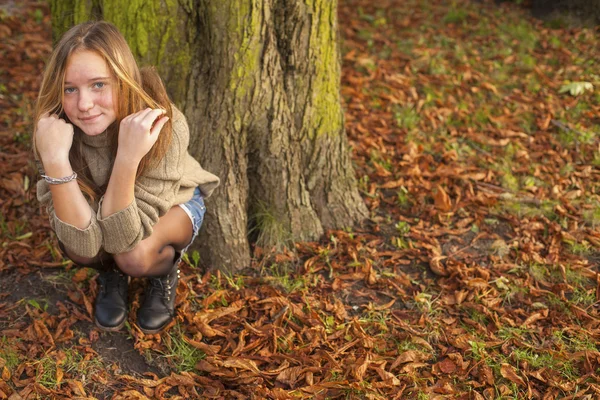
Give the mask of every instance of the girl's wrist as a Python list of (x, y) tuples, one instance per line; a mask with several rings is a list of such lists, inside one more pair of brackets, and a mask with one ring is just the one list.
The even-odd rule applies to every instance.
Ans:
[(118, 150), (115, 160), (114, 166), (119, 165), (120, 168), (123, 168), (136, 171), (142, 159), (138, 159), (129, 155), (124, 154)]
[(50, 173), (63, 173), (72, 174), (72, 168), (69, 160), (67, 155), (67, 157), (61, 157), (45, 158), (41, 157), (41, 161), (43, 168), (47, 175)]

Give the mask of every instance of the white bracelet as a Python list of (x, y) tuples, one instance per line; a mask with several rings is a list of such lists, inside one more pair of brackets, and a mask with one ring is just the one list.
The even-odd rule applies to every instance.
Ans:
[(47, 176), (42, 174), (41, 177), (43, 177), (48, 184), (55, 185), (67, 183), (76, 179), (77, 177), (77, 173), (73, 171), (73, 174), (69, 176), (61, 178), (55, 178)]

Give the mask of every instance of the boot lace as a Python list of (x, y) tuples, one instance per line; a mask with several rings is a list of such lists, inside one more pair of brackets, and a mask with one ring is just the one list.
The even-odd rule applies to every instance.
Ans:
[(120, 272), (115, 270), (110, 271), (106, 272), (99, 277), (100, 289), (103, 295), (105, 295), (108, 293), (119, 292), (121, 285), (123, 285), (125, 277)]
[(160, 297), (164, 300), (169, 301), (171, 294), (171, 284), (170, 279), (153, 278), (149, 280), (150, 285), (148, 289), (148, 296), (156, 295)]

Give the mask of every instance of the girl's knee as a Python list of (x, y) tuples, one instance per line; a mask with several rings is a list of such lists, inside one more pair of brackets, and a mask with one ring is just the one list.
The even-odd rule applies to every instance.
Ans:
[(81, 267), (93, 268), (96, 269), (102, 269), (106, 263), (100, 256), (100, 254), (90, 258), (81, 256), (75, 254), (71, 251), (66, 248), (62, 242), (59, 242), (59, 246), (63, 254), (67, 257), (77, 265)]
[(129, 252), (120, 254), (114, 256), (115, 261), (120, 270), (124, 273), (134, 278), (147, 276), (148, 271), (151, 265), (149, 261), (150, 257), (148, 257), (147, 252), (142, 249), (144, 248), (139, 246)]

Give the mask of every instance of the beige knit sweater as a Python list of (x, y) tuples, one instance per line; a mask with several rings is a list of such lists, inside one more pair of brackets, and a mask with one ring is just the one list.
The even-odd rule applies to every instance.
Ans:
[[(83, 230), (62, 221), (55, 214), (50, 190), (47, 183), (42, 179), (37, 182), (37, 197), (41, 204), (47, 207), (51, 226), (62, 243), (75, 254), (84, 257), (95, 257), (101, 249), (112, 254), (117, 254), (131, 250), (142, 240), (151, 235), (155, 224), (172, 206), (186, 202), (191, 199), (194, 189), (199, 186), (204, 197), (208, 197), (219, 184), (219, 178), (203, 169), (200, 165), (188, 152), (189, 130), (185, 116), (173, 106), (173, 137), (169, 148), (165, 156), (157, 166), (137, 179), (135, 187), (135, 199), (128, 207), (105, 218), (101, 217), (100, 208), (103, 197), (96, 203), (90, 205), (93, 211), (89, 226)], [(105, 185), (108, 181), (111, 171), (110, 150), (107, 133), (91, 137), (86, 135), (82, 136), (82, 154), (91, 172), (93, 181), (99, 186)]]

